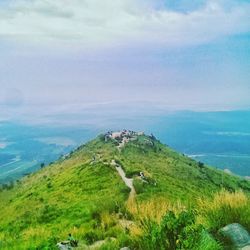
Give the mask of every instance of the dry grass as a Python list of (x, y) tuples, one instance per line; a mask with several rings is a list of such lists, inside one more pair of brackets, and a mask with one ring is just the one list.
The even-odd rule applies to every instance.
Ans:
[(157, 222), (160, 222), (161, 218), (169, 211), (173, 211), (178, 212), (184, 210), (185, 208), (183, 205), (178, 202), (174, 204), (166, 199), (166, 198), (161, 197), (157, 197), (150, 200), (142, 202), (138, 202), (134, 200), (132, 200), (128, 201), (127, 206), (128, 211), (134, 216), (136, 220), (140, 221), (146, 218), (149, 219), (153, 220)]
[(199, 199), (199, 207), (203, 209), (208, 209), (215, 210), (225, 205), (231, 207), (232, 209), (236, 209), (242, 206), (247, 205), (249, 201), (245, 194), (241, 191), (234, 192), (232, 193), (225, 190), (223, 190), (215, 194), (215, 195), (212, 201), (204, 200)]
[(44, 227), (32, 227), (34, 228), (29, 228), (23, 231), (22, 234), (22, 238), (26, 241), (32, 238), (33, 239), (40, 238), (42, 234), (44, 237), (45, 238), (49, 238), (50, 236), (50, 231)]
[(174, 204), (163, 197), (156, 197), (150, 200), (146, 201), (142, 201), (138, 202), (135, 197), (131, 197), (127, 202), (127, 209), (129, 213), (133, 215), (134, 219), (134, 223), (129, 226), (129, 230), (131, 235), (135, 237), (139, 237), (143, 235), (144, 232), (143, 229), (141, 222), (144, 221), (150, 220), (159, 223), (164, 215), (169, 211), (181, 211), (185, 209), (186, 208), (179, 203)]
[(249, 229), (250, 225), (250, 199), (241, 191), (234, 192), (230, 192), (223, 190), (216, 194), (212, 200), (206, 199), (207, 200), (198, 199), (198, 210), (200, 214), (199, 220), (210, 228), (218, 230), (220, 228), (228, 224), (233, 223), (239, 223), (243, 225)]
[(118, 219), (116, 214), (111, 214), (106, 211), (105, 211), (101, 213), (101, 225), (102, 229), (106, 230), (111, 227), (117, 224), (118, 224)]

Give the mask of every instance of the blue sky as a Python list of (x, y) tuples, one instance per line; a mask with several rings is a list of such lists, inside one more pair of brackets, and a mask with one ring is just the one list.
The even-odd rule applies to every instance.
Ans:
[(250, 17), (250, 1), (212, 0), (183, 0), (179, 1), (149, 0), (44, 0), (12, 0), (0, 2), (0, 49), (1, 53), (0, 70), (0, 120), (35, 116), (38, 112), (42, 116), (72, 112), (79, 113), (92, 107), (132, 106), (136, 109), (137, 104), (154, 107), (169, 110), (189, 109), (194, 110), (218, 110), (245, 109), (250, 107)]

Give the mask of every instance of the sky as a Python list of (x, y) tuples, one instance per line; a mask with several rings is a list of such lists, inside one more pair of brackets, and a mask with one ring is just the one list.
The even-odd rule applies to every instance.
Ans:
[(123, 110), (141, 113), (156, 110), (166, 111), (179, 110), (225, 110), (246, 109), (250, 108), (250, 1), (243, 0), (115, 0), (0, 0), (0, 120), (26, 119), (30, 120), (65, 114), (81, 114), (85, 112), (105, 112), (119, 107)]

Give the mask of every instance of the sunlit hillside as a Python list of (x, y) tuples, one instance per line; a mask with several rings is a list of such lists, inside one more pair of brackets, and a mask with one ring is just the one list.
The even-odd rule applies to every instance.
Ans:
[[(81, 146), (72, 153), (61, 158), (53, 164), (47, 166), (17, 182), (14, 186), (5, 186), (0, 193), (0, 208), (1, 212), (0, 229), (0, 243), (1, 249), (56, 249), (56, 243), (66, 239), (70, 231), (79, 242), (79, 249), (119, 249), (126, 246), (136, 249), (152, 249), (153, 239), (148, 239), (151, 245), (147, 245), (147, 232), (149, 225), (157, 229), (157, 225), (168, 211), (173, 211), (177, 216), (184, 211), (190, 216), (193, 228), (202, 223), (205, 231), (194, 231), (197, 236), (197, 243), (194, 249), (202, 249), (203, 244), (211, 244), (210, 250), (221, 249), (222, 242), (218, 241), (217, 233), (219, 229), (229, 223), (238, 222), (250, 230), (250, 215), (249, 204), (250, 183), (246, 180), (225, 173), (206, 166), (172, 150), (158, 141), (155, 137), (133, 132), (125, 137), (113, 136), (109, 134), (99, 136), (85, 145)], [(129, 188), (123, 180), (131, 180), (133, 187)], [(119, 173), (118, 168), (127, 175), (123, 179)]]

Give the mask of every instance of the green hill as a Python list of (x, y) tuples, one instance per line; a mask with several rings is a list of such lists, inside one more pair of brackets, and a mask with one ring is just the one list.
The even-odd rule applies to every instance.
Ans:
[[(69, 231), (80, 241), (79, 249), (119, 249), (125, 246), (129, 246), (133, 249), (148, 249), (142, 246), (141, 241), (146, 234), (144, 222), (149, 221), (158, 223), (167, 211), (174, 211), (177, 215), (182, 211), (195, 211), (196, 223), (201, 223), (205, 229), (216, 237), (217, 230), (228, 223), (238, 222), (250, 230), (250, 219), (249, 201), (250, 185), (249, 181), (227, 174), (222, 171), (206, 166), (174, 151), (161, 143), (153, 136), (147, 136), (141, 133), (127, 132), (121, 135), (109, 133), (98, 137), (66, 156), (17, 182), (14, 186), (1, 188), (0, 197), (0, 249), (54, 249), (56, 243), (67, 238)], [(134, 194), (119, 175), (117, 166), (122, 168), (128, 179), (133, 179)], [(209, 238), (211, 249), (215, 249), (214, 245), (220, 249), (216, 241)]]

